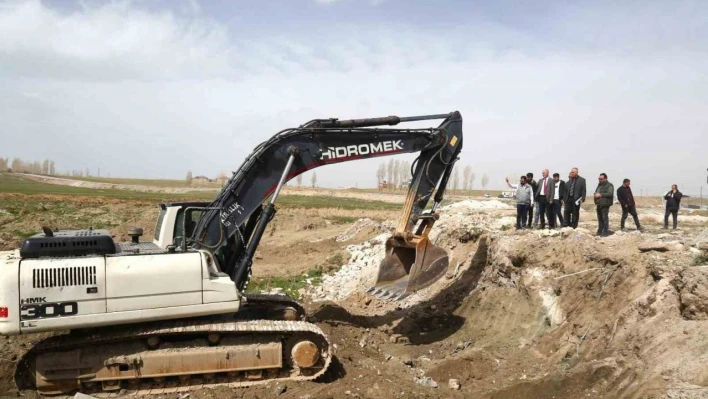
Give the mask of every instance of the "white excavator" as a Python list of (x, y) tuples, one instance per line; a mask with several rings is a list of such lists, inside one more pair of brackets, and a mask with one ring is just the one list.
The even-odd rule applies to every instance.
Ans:
[[(462, 117), (458, 111), (445, 114), (399, 118), (395, 116), (354, 120), (318, 119), (281, 131), (255, 148), (211, 203), (161, 203), (153, 241), (140, 241), (142, 228), (132, 228), (130, 242), (116, 243), (107, 230), (67, 230), (45, 226), (42, 232), (25, 240), (18, 250), (0, 252), (0, 335), (55, 333), (32, 347), (18, 362), (14, 379), (20, 391), (31, 390), (44, 395), (68, 395), (75, 391), (106, 396), (121, 390), (130, 393), (170, 393), (211, 385), (245, 386), (279, 380), (313, 380), (325, 373), (333, 356), (331, 344), (318, 326), (305, 321), (303, 307), (285, 295), (246, 294), (253, 257), (268, 223), (275, 215), (275, 202), (285, 182), (310, 169), (339, 162), (413, 152), (420, 152), (412, 168), (412, 177), (401, 216), (386, 245), (386, 254), (370, 294), (395, 301), (432, 284), (448, 270), (447, 253), (427, 240), (451, 172), (462, 147)], [(440, 118), (444, 121), (436, 128), (399, 129), (380, 126)]]

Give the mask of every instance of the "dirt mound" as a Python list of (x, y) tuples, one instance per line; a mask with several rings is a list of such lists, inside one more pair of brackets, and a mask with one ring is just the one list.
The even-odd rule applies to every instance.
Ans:
[[(370, 361), (388, 369), (388, 378), (402, 389), (443, 397), (506, 398), (599, 397), (603, 398), (686, 397), (708, 397), (708, 320), (708, 267), (693, 266), (693, 254), (687, 249), (697, 238), (690, 234), (620, 233), (601, 239), (582, 229), (511, 232), (496, 223), (508, 215), (493, 210), (468, 209), (465, 213), (443, 217), (437, 226), (436, 241), (461, 261), (456, 275), (410, 303), (381, 301), (358, 290), (348, 290), (317, 304), (314, 313), (316, 321), (332, 325), (335, 338), (344, 325), (351, 331), (369, 329), (388, 336), (376, 344), (378, 355), (370, 355)], [(359, 359), (358, 339), (342, 343), (340, 356)], [(641, 252), (643, 242), (659, 242), (668, 250)], [(447, 387), (448, 379), (460, 380), (461, 388), (458, 392)], [(404, 364), (404, 369), (389, 366), (391, 362)], [(345, 367), (359, 369), (345, 361)]]

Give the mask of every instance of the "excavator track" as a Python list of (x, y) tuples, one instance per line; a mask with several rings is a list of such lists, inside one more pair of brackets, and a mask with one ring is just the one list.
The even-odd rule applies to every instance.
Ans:
[(331, 344), (318, 326), (302, 321), (261, 320), (231, 321), (194, 320), (152, 323), (137, 327), (105, 330), (85, 334), (73, 333), (49, 337), (32, 348), (19, 362), (15, 377), (18, 389), (35, 391), (43, 395), (68, 399), (76, 391), (100, 397), (111, 397), (129, 395), (138, 396), (189, 391), (197, 389), (220, 387), (245, 387), (277, 381), (294, 381), (315, 380), (326, 372), (332, 359)]
[(300, 320), (304, 320), (306, 313), (304, 307), (299, 303), (286, 294), (261, 294), (245, 293), (246, 300), (244, 305), (236, 316), (238, 320), (245, 319), (265, 319)]
[(313, 380), (325, 373), (331, 361), (331, 345), (320, 328), (304, 321), (306, 311), (297, 301), (284, 294), (249, 294), (241, 310), (237, 314), (181, 320), (165, 321), (107, 329), (75, 330), (67, 334), (50, 337), (38, 343), (19, 362), (14, 376), (19, 390), (30, 390), (55, 398), (71, 398), (70, 393), (76, 391), (100, 397), (135, 396), (189, 391), (198, 389), (220, 387), (245, 387), (277, 381), (292, 381)]

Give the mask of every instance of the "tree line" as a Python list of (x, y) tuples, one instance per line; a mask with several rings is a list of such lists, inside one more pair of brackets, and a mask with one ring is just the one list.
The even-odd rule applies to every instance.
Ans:
[[(412, 177), (411, 168), (411, 163), (392, 159), (387, 162), (382, 162), (378, 168), (376, 174), (379, 190), (385, 189), (394, 190), (401, 188), (407, 188), (407, 182)], [(453, 168), (448, 187), (454, 191), (461, 190), (466, 191), (473, 190), (477, 175), (470, 165), (465, 165), (462, 169), (462, 175), (460, 179), (460, 167), (457, 163)], [(482, 189), (486, 189), (489, 180), (486, 174), (483, 174), (481, 180)]]
[(25, 161), (19, 158), (14, 158), (11, 162), (9, 158), (4, 158), (0, 157), (0, 172), (6, 172), (29, 173), (33, 174), (56, 175), (56, 166), (55, 161), (46, 159), (42, 162), (38, 161)]
[(89, 168), (88, 167), (84, 170), (74, 169), (76, 170), (67, 170), (63, 173), (61, 173), (57, 170), (55, 161), (50, 159), (46, 159), (43, 161), (26, 161), (19, 158), (13, 158), (11, 162), (9, 158), (4, 158), (0, 157), (0, 172), (7, 172), (22, 173), (42, 175), (58, 175), (78, 177), (88, 177), (92, 176)]
[(377, 187), (381, 190), (386, 189), (394, 191), (399, 188), (407, 187), (408, 180), (411, 178), (411, 163), (406, 161), (391, 159), (387, 162), (381, 162), (376, 172), (377, 182)]

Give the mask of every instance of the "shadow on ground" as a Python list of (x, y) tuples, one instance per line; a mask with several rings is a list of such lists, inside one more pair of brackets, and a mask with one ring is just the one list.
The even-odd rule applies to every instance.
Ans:
[[(418, 345), (441, 341), (452, 335), (466, 323), (464, 318), (454, 314), (468, 295), (475, 289), (487, 263), (488, 242), (489, 238), (481, 235), (469, 268), (465, 270), (457, 280), (428, 300), (407, 309), (401, 309), (382, 315), (373, 316), (353, 315), (345, 309), (335, 304), (329, 303), (323, 305), (311, 314), (319, 321), (332, 325), (344, 323), (363, 328), (376, 328), (391, 324), (395, 321), (401, 319), (400, 323), (393, 329), (392, 333), (407, 337), (411, 344)], [(435, 310), (430, 309), (434, 305)]]

